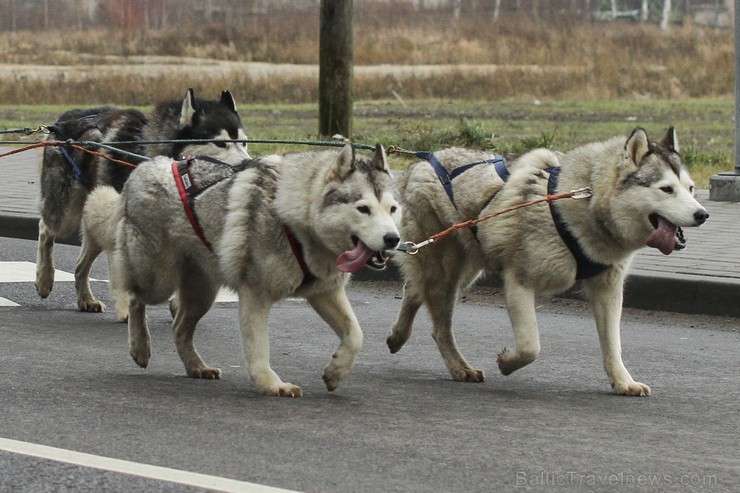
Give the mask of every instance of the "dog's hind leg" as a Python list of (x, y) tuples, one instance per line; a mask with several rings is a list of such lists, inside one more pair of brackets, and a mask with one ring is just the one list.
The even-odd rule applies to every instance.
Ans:
[(185, 367), (187, 375), (192, 378), (211, 379), (221, 379), (221, 369), (209, 367), (200, 356), (193, 344), (193, 336), (198, 322), (208, 311), (216, 298), (218, 287), (199, 269), (191, 265), (183, 270), (182, 277), (178, 291), (176, 301), (171, 302), (171, 311), (175, 313), (172, 325), (177, 351)]
[(613, 268), (606, 272), (587, 280), (586, 285), (590, 294), (592, 308), (596, 322), (605, 370), (615, 393), (622, 395), (641, 396), (650, 396), (650, 387), (634, 380), (624, 365), (621, 354), (620, 323), (623, 297), (622, 293), (624, 274), (622, 269)]
[(302, 390), (297, 386), (282, 381), (270, 366), (270, 351), (268, 327), (268, 318), (272, 300), (266, 299), (264, 294), (262, 294), (243, 286), (239, 288), (239, 316), (245, 356), (250, 376), (263, 394), (273, 396), (302, 397)]
[(408, 340), (412, 332), (413, 323), (416, 315), (423, 302), (416, 290), (412, 281), (407, 280), (403, 288), (403, 294), (400, 311), (396, 320), (386, 341), (391, 353), (397, 353)]
[(537, 325), (535, 309), (535, 291), (520, 284), (516, 278), (516, 274), (510, 271), (504, 271), (502, 275), (504, 283), (504, 287), (509, 316), (516, 341), (516, 346), (515, 350), (505, 349), (498, 355), (498, 365), (502, 374), (508, 375), (534, 361), (539, 354), (540, 350), (539, 335)]
[(75, 273), (75, 286), (77, 294), (77, 301), (79, 309), (84, 312), (103, 312), (105, 309), (105, 305), (94, 297), (89, 284), (89, 277), (90, 271), (94, 262), (104, 249), (93, 239), (92, 235), (84, 234), (83, 232), (82, 248), (76, 264)]
[(36, 274), (35, 286), (38, 294), (41, 298), (47, 298), (53, 289), (55, 269), (53, 257), (53, 249), (55, 241), (55, 236), (46, 225), (43, 219), (40, 219), (38, 228), (39, 232), (37, 249)]
[(108, 263), (109, 267), (110, 285), (111, 296), (113, 300), (118, 322), (127, 322), (129, 314), (128, 294), (125, 289), (121, 286), (122, 282), (122, 276), (119, 270), (120, 268), (115, 261), (116, 257), (114, 253), (115, 252), (107, 251)]
[(129, 313), (128, 326), (130, 354), (139, 367), (147, 368), (151, 355), (151, 339), (146, 320), (146, 304), (138, 297), (134, 294), (129, 294)]
[(354, 365), (357, 354), (361, 348), (363, 340), (363, 334), (346, 295), (345, 290), (341, 288), (336, 291), (309, 297), (308, 301), (320, 316), (330, 325), (342, 342), (332, 356), (331, 363), (325, 368), (323, 379), (329, 392), (335, 390), (343, 378), (347, 375)]
[(459, 292), (459, 281), (454, 279), (452, 283), (444, 285), (438, 284), (427, 291), (425, 301), (433, 322), (433, 331), (432, 336), (453, 379), (458, 381), (479, 382), (484, 381), (484, 372), (471, 366), (460, 352), (456, 343), (452, 327), (452, 319), (454, 308)]

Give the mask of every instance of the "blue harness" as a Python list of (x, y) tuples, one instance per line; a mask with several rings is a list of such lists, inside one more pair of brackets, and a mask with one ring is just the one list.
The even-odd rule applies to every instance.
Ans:
[[(576, 280), (586, 279), (598, 275), (611, 267), (611, 266), (593, 261), (584, 252), (578, 241), (567, 227), (560, 214), (555, 201), (550, 201), (549, 206), (554, 223), (558, 233), (570, 251), (577, 263), (577, 267)], [(548, 184), (548, 194), (555, 194), (559, 175), (561, 167), (551, 167), (544, 170), (550, 173)]]
[(416, 156), (429, 162), (442, 184), (447, 195), (455, 208), (457, 208), (454, 197), (452, 186), (452, 180), (461, 174), (478, 165), (487, 164), (493, 164), (498, 175), (505, 183), (509, 177), (509, 172), (507, 168), (503, 157), (495, 155), (492, 159), (470, 163), (455, 169), (450, 173), (445, 169), (432, 152), (418, 151)]
[[(79, 182), (84, 187), (88, 188), (88, 181), (86, 176), (73, 158), (66, 146), (59, 146), (59, 150), (62, 155), (70, 165), (72, 169), (72, 172), (70, 178)], [(53, 133), (54, 133), (58, 140), (67, 140), (67, 138), (62, 131), (60, 124), (62, 122), (57, 122), (47, 128)], [(92, 117), (86, 117), (89, 119)]]
[[(496, 155), (492, 158), (488, 160), (473, 162), (454, 169), (451, 173), (447, 171), (434, 155), (432, 152), (419, 151), (415, 153), (418, 158), (423, 159), (429, 162), (443, 186), (445, 191), (454, 207), (457, 208), (452, 187), (452, 180), (461, 174), (476, 166), (484, 164), (493, 164), (496, 171), (500, 178), (505, 182), (507, 182), (510, 174), (507, 168), (503, 157)], [(478, 240), (477, 233), (478, 229), (475, 224), (469, 228), (477, 242)]]
[[(550, 201), (549, 205), (551, 214), (557, 231), (576, 261), (577, 265), (576, 279), (581, 280), (596, 276), (612, 266), (593, 261), (586, 255), (578, 241), (568, 229), (554, 201)], [(418, 151), (416, 156), (429, 162), (443, 186), (452, 204), (457, 208), (452, 188), (452, 180), (457, 176), (478, 165), (485, 164), (493, 164), (497, 173), (503, 181), (507, 182), (510, 175), (503, 158), (497, 155), (488, 160), (471, 163), (454, 169), (451, 173), (447, 171), (431, 152)], [(552, 167), (545, 170), (550, 174), (548, 182), (548, 194), (555, 194), (561, 167)], [(471, 226), (471, 230), (477, 241), (477, 226)]]

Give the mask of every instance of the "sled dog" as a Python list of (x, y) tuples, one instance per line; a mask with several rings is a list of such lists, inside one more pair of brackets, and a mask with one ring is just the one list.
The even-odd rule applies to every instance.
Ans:
[(383, 269), (386, 259), (383, 251), (395, 249), (400, 239), (396, 222), (399, 215), (385, 153), (379, 144), (372, 158), (356, 154), (350, 143), (340, 151), (305, 152), (246, 160), (236, 167), (198, 157), (173, 163), (171, 159), (158, 157), (137, 167), (127, 182), (117, 204), (118, 223), (112, 272), (129, 295), (129, 332), (130, 354), (138, 365), (146, 368), (151, 357), (150, 338), (145, 315), (146, 305), (163, 303), (176, 293), (170, 304), (176, 348), (190, 378), (220, 379), (221, 371), (205, 364), (192, 344), (197, 322), (210, 308), (221, 285), (238, 292), (240, 326), (248, 371), (260, 392), (268, 395), (301, 396), (300, 387), (282, 381), (269, 365), (268, 312), (274, 303), (289, 296), (303, 296), (340, 338), (341, 342), (323, 376), (327, 389), (334, 390), (352, 367), (364, 337), (344, 291), (350, 274), (366, 265)]
[[(50, 127), (51, 132), (47, 140), (68, 140), (103, 142), (133, 142), (116, 147), (135, 155), (106, 151), (112, 157), (130, 165), (116, 163), (72, 147), (48, 147), (44, 150), (40, 173), (41, 179), (39, 208), (40, 214), (36, 280), (36, 289), (41, 298), (46, 298), (53, 288), (54, 278), (53, 248), (56, 237), (70, 236), (78, 231), (83, 207), (90, 192), (101, 186), (111, 186), (119, 192), (135, 165), (143, 160), (137, 156), (153, 157), (159, 155), (178, 157), (192, 154), (209, 155), (228, 162), (236, 163), (249, 156), (245, 143), (191, 143), (170, 141), (200, 139), (241, 140), (247, 137), (231, 93), (225, 90), (218, 101), (195, 99), (193, 90), (189, 89), (183, 101), (159, 103), (148, 120), (141, 112), (131, 109), (120, 109), (109, 106), (69, 111), (60, 116), (58, 122)], [(89, 273), (94, 261), (101, 252), (94, 243), (87, 244), (83, 241), (75, 272), (75, 281), (79, 310), (97, 312), (104, 310), (105, 306), (93, 296), (89, 284)], [(153, 145), (138, 144), (141, 140), (163, 142)], [(125, 318), (125, 313), (119, 313), (119, 318)]]
[[(707, 211), (694, 199), (694, 185), (680, 154), (675, 130), (671, 127), (662, 142), (651, 142), (643, 128), (635, 128), (630, 135), (585, 145), (563, 154), (539, 148), (521, 156), (509, 165), (510, 176), (506, 182), (489, 166), (475, 166), (454, 177), (449, 197), (429, 162), (413, 163), (399, 180), (398, 188), (403, 206), (401, 228), (403, 240), (421, 241), (458, 222), (487, 215), (552, 194), (589, 187), (592, 196), (578, 200), (569, 198), (523, 208), (477, 224), (477, 231), (467, 227), (418, 251), (416, 255), (395, 255), (406, 279), (401, 309), (386, 342), (393, 354), (409, 339), (415, 315), (423, 303), (428, 307), (433, 325), (433, 337), (453, 380), (482, 381), (485, 375), (466, 361), (456, 345), (451, 324), (454, 305), (460, 290), (473, 282), (484, 270), (501, 278), (517, 348), (499, 353), (497, 364), (504, 376), (533, 362), (541, 350), (534, 306), (536, 293), (559, 293), (571, 287), (582, 278), (591, 300), (607, 375), (616, 394), (648, 396), (651, 388), (634, 380), (622, 363), (620, 333), (623, 282), (633, 254), (646, 244), (667, 255), (685, 245), (680, 227), (699, 226), (709, 217)], [(481, 157), (469, 150), (451, 149), (436, 153), (437, 159), (449, 173)]]

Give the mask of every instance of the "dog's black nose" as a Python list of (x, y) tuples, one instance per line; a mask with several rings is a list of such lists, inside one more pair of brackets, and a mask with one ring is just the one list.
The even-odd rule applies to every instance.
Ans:
[(707, 211), (702, 209), (703, 210), (695, 212), (694, 217), (697, 226), (702, 224), (706, 221), (709, 216), (708, 212)]
[(400, 241), (400, 237), (396, 234), (386, 234), (383, 239), (385, 244), (388, 249), (393, 249), (397, 246)]

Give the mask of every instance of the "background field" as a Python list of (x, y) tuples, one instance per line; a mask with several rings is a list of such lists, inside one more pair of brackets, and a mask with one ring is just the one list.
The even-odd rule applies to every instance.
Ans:
[[(541, 145), (563, 150), (585, 142), (625, 133), (640, 124), (656, 139), (671, 125), (676, 125), (684, 154), (700, 187), (708, 187), (708, 176), (734, 167), (733, 30), (702, 28), (688, 24), (672, 26), (666, 33), (653, 25), (628, 22), (592, 23), (555, 15), (535, 20), (525, 15), (509, 16), (495, 23), (478, 12), (465, 12), (454, 26), (446, 12), (381, 12), (359, 9), (355, 16), (355, 114), (353, 136), (359, 142), (394, 144), (411, 149), (433, 149), (457, 144), (514, 154)], [(211, 96), (228, 87), (234, 93), (251, 137), (263, 139), (315, 139), (317, 130), (317, 78), (313, 74), (318, 57), (318, 15), (305, 12), (253, 18), (240, 29), (204, 24), (141, 31), (89, 29), (78, 31), (0, 33), (0, 129), (52, 124), (57, 115), (68, 108), (106, 103), (149, 109), (152, 102), (183, 97), (187, 87), (194, 87), (198, 95)], [(266, 62), (282, 68), (278, 78), (243, 68), (254, 62)], [(287, 150), (286, 146), (252, 145), (255, 154)], [(393, 158), (395, 166), (404, 166), (403, 158)]]

